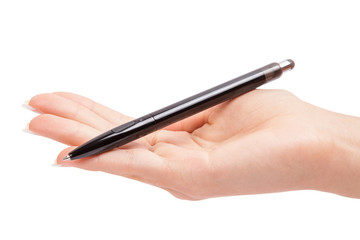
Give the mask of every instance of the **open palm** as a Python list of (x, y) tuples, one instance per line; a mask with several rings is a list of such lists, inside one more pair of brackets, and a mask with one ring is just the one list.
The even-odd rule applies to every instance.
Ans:
[[(60, 153), (57, 162), (63, 166), (72, 166), (90, 170), (102, 171), (131, 178), (163, 188), (179, 198), (188, 199), (202, 199), (210, 197), (282, 191), (307, 188), (313, 165), (301, 163), (310, 155), (316, 156), (320, 144), (311, 126), (307, 124), (306, 116), (312, 113), (312, 108), (288, 92), (272, 90), (256, 90), (242, 96), (214, 107), (114, 150), (89, 158), (72, 161), (62, 161), (61, 159), (77, 146), (109, 129), (133, 119), (108, 108), (89, 99), (75, 94), (62, 92), (37, 95), (30, 100), (29, 105), (42, 113), (30, 122), (29, 129), (34, 132), (71, 146)], [(303, 151), (309, 144), (314, 151)]]

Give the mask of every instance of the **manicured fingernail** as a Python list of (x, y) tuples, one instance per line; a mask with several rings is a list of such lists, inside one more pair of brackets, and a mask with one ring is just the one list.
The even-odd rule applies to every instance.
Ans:
[(40, 135), (33, 132), (29, 129), (29, 124), (28, 122), (26, 126), (23, 130), (23, 132), (24, 132), (38, 136)]
[(33, 111), (35, 111), (35, 108), (34, 108), (29, 105), (29, 101), (28, 100), (24, 102), (22, 106), (27, 109)]
[(51, 166), (58, 167), (63, 167), (63, 165), (57, 163), (57, 158)]
[(27, 109), (34, 112), (41, 114), (42, 112), (36, 109), (29, 105), (29, 101), (25, 101), (22, 106)]

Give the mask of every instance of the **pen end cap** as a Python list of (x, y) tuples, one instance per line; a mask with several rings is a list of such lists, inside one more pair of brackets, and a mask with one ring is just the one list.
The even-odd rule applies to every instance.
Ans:
[(295, 62), (291, 59), (286, 60), (290, 62), (291, 71), (295, 66)]
[(279, 63), (279, 64), (283, 72), (290, 70), (292, 70), (295, 66), (295, 62), (293, 60), (289, 59), (286, 60)]

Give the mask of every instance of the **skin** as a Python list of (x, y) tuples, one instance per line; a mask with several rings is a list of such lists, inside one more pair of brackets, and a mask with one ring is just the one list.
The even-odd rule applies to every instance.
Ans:
[(36, 95), (29, 101), (29, 105), (41, 113), (30, 122), (28, 130), (71, 146), (60, 153), (57, 158), (57, 164), (66, 167), (76, 167), (88, 170), (105, 172), (130, 178), (162, 188), (181, 199), (198, 200), (214, 197), (310, 189), (329, 192), (349, 197), (360, 198), (360, 119), (354, 117), (328, 111), (304, 102), (289, 92), (278, 90), (255, 90), (237, 98), (214, 107), (126, 145), (96, 156), (74, 161), (62, 161), (62, 158), (77, 146), (105, 131), (133, 119), (77, 94), (61, 92)]

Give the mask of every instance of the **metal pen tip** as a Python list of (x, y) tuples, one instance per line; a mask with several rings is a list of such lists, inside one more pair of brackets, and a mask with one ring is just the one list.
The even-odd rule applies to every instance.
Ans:
[(293, 60), (289, 59), (286, 60), (279, 63), (279, 64), (283, 72), (290, 70), (292, 70), (295, 66), (295, 62)]
[(64, 161), (71, 160), (71, 156), (69, 155), (65, 156), (62, 160)]

